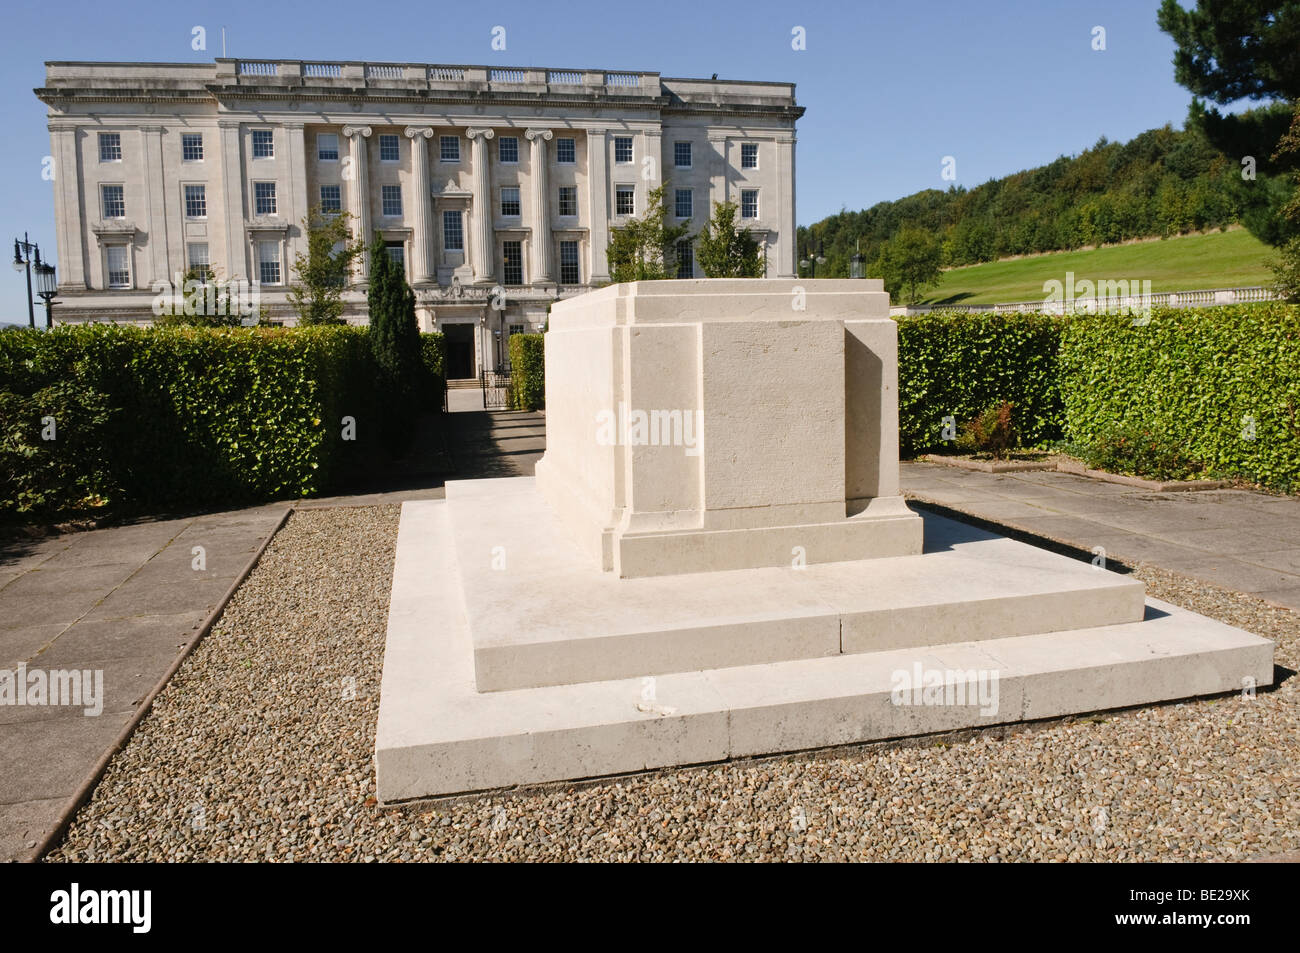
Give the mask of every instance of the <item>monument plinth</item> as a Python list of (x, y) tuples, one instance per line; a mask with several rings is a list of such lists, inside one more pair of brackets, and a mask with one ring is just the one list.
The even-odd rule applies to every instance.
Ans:
[(922, 521), (905, 506), (898, 487), (897, 331), (880, 281), (700, 280), (614, 285), (553, 307), (547, 339), (547, 453), (535, 471), (542, 494), (604, 570), (626, 577), (780, 566), (920, 554)]
[(1098, 710), (1267, 685), (1272, 679), (1272, 642), (1151, 599), (1136, 580), (905, 506), (898, 484), (897, 330), (878, 280), (700, 280), (620, 284), (554, 305), (546, 342), (547, 450), (535, 477), (448, 482), (445, 500), (404, 503), (397, 549), (376, 746), (377, 786), (384, 802), (564, 779), (573, 779)]

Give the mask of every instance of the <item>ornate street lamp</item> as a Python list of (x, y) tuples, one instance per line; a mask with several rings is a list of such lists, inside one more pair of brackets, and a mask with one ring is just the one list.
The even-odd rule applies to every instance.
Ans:
[(801, 267), (806, 269), (811, 268), (810, 277), (815, 279), (817, 265), (824, 265), (826, 260), (823, 254), (823, 246), (820, 240), (817, 246), (816, 254), (805, 258), (800, 263)]
[(860, 251), (860, 240), (857, 245), (857, 249), (851, 260), (851, 264), (850, 277), (856, 279), (865, 278), (865, 261)]
[(57, 293), (57, 283), (56, 268), (52, 265), (40, 261), (38, 256), (34, 266), (37, 278), (37, 293), (42, 300), (46, 310), (46, 329), (50, 330), (52, 326), (52, 307), (56, 302), (52, 301)]
[(26, 272), (28, 308), (29, 312), (29, 326), (35, 329), (34, 308), (31, 269), (32, 262), (39, 262), (39, 248), (37, 244), (29, 241), (26, 232), (22, 241), (15, 239), (14, 246), (15, 252), (12, 266), (16, 272)]

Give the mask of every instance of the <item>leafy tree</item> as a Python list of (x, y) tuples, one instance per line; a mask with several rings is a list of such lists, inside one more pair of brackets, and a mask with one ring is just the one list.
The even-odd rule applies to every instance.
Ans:
[(621, 282), (661, 279), (675, 277), (676, 271), (677, 242), (689, 234), (690, 220), (677, 225), (670, 224), (664, 198), (668, 185), (666, 181), (661, 187), (649, 191), (646, 213), (640, 218), (631, 219), (626, 225), (614, 229), (612, 239), (606, 252), (612, 281)]
[[(1276, 155), (1275, 150), (1290, 121), (1290, 106), (1300, 94), (1300, 0), (1199, 0), (1194, 9), (1186, 9), (1176, 0), (1163, 0), (1157, 16), (1158, 25), (1177, 43), (1174, 56), (1175, 80), (1194, 94), (1187, 127), (1201, 131), (1208, 142), (1228, 156), (1246, 158), (1257, 165), (1256, 178), (1232, 185), (1236, 203), (1244, 207), (1243, 222), (1260, 240), (1279, 245), (1298, 233), (1297, 227), (1279, 221), (1280, 191), (1270, 177), (1295, 167), (1300, 155)], [(1225, 115), (1205, 101), (1222, 105), (1240, 100), (1282, 100), (1260, 109)]]
[(213, 266), (203, 267), (192, 267), (186, 271), (182, 279), (182, 307), (157, 317), (154, 323), (164, 326), (188, 326), (215, 327), (236, 326), (240, 324), (240, 314), (232, 312), (229, 293)]
[(878, 257), (869, 269), (869, 276), (883, 278), (886, 290), (893, 296), (900, 296), (908, 304), (915, 304), (923, 291), (937, 284), (941, 278), (942, 250), (940, 243), (932, 233), (918, 227), (908, 226), (901, 229), (893, 238), (882, 245)]
[(389, 258), (380, 235), (376, 234), (370, 253), (368, 297), (370, 349), (378, 372), (377, 386), (380, 407), (384, 408), (380, 430), (391, 451), (399, 452), (408, 446), (412, 433), (410, 408), (421, 406), (423, 386), (427, 379), (415, 309), (415, 294), (406, 281), (403, 265)]
[(353, 239), (350, 226), (351, 217), (347, 212), (327, 213), (315, 205), (302, 223), (308, 237), (307, 253), (295, 255), (294, 270), (298, 280), (288, 290), (288, 297), (298, 314), (300, 323), (306, 325), (341, 323), (344, 309), (342, 297), (353, 262), (363, 249), (362, 240)]
[(765, 276), (765, 265), (757, 242), (747, 228), (737, 229), (735, 221), (739, 206), (733, 202), (714, 203), (712, 216), (701, 231), (696, 242), (696, 258), (706, 276), (712, 278), (760, 278)]

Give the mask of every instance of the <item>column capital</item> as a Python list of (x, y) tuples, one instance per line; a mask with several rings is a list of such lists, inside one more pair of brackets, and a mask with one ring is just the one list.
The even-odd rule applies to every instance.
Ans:
[(422, 136), (427, 139), (431, 139), (434, 136), (435, 132), (433, 127), (421, 127), (409, 126), (405, 128), (405, 137), (412, 139), (416, 139)]
[(529, 128), (525, 130), (525, 136), (528, 140), (532, 141), (539, 138), (545, 141), (549, 141), (553, 138), (554, 132), (550, 129), (545, 129)]
[(480, 128), (470, 127), (465, 130), (466, 137), (473, 140), (480, 136), (486, 140), (493, 139), (495, 134), (493, 129), (489, 128)]
[(607, 131), (605, 128), (598, 127), (594, 128), (590, 128), (586, 129), (587, 135), (590, 137), (603, 137)]
[(355, 126), (347, 125), (343, 127), (342, 132), (345, 137), (350, 138), (359, 135), (366, 138), (371, 136), (372, 130), (370, 126)]

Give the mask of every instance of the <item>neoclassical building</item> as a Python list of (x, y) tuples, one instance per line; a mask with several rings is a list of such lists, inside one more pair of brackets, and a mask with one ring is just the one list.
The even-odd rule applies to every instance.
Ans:
[[(38, 96), (48, 107), (54, 169), (61, 321), (149, 320), (157, 283), (202, 266), (225, 278), (259, 283), (260, 301), (275, 320), (293, 321), (286, 294), (296, 254), (307, 250), (303, 220), (313, 206), (348, 212), (364, 235), (381, 234), (386, 253), (402, 261), (416, 295), (422, 329), (446, 332), (451, 377), (503, 366), (508, 334), (542, 326), (549, 303), (610, 281), (606, 253), (612, 229), (645, 211), (648, 192), (666, 181), (668, 210), (697, 233), (718, 200), (738, 203), (741, 222), (760, 239), (769, 277), (795, 275), (794, 123), (803, 114), (788, 83), (663, 78), (654, 72), (224, 59), (198, 64), (49, 62)], [(345, 295), (350, 321), (365, 322), (365, 260)], [(689, 246), (681, 247), (679, 274), (699, 277)]]

